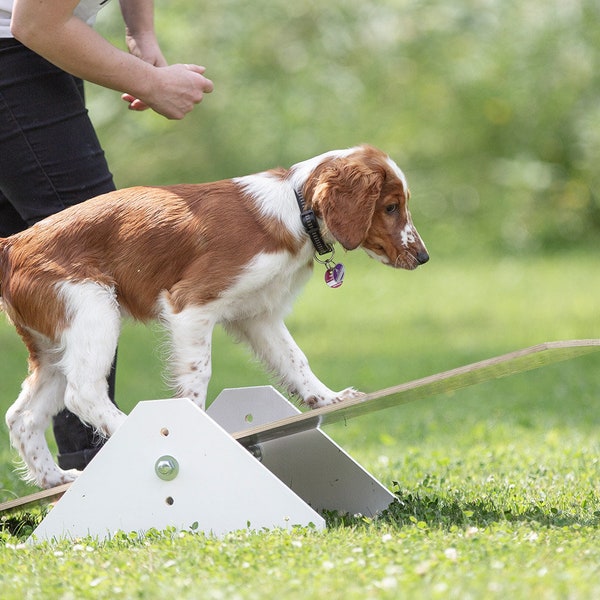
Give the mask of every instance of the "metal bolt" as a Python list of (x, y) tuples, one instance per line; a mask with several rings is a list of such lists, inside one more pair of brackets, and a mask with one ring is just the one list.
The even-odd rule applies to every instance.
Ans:
[(155, 466), (155, 472), (160, 479), (167, 481), (171, 481), (178, 475), (179, 469), (178, 461), (173, 457), (169, 455), (164, 455), (157, 459)]
[(250, 445), (246, 448), (250, 454), (260, 462), (262, 462), (263, 458), (262, 448), (260, 444), (256, 444), (254, 445)]

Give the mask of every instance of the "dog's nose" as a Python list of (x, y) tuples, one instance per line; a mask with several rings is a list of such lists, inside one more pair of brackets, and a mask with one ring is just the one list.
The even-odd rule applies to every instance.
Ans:
[(417, 254), (416, 259), (417, 257), (417, 260), (420, 265), (424, 264), (429, 261), (429, 254), (424, 250), (420, 250)]

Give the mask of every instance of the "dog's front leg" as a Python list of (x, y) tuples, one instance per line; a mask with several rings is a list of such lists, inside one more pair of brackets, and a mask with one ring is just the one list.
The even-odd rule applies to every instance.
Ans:
[(325, 386), (313, 373), (306, 357), (296, 343), (282, 320), (265, 317), (261, 319), (255, 318), (226, 323), (226, 328), (235, 336), (248, 343), (261, 361), (278, 376), (290, 394), (300, 397), (306, 404), (314, 408), (359, 397), (364, 395), (350, 387), (337, 393)]

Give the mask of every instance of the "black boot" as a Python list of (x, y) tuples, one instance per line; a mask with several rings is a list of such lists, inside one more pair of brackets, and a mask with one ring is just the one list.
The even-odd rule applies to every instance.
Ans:
[[(57, 463), (64, 470), (72, 469), (83, 470), (106, 442), (106, 438), (94, 432), (93, 428), (84, 424), (76, 415), (65, 409), (53, 417), (53, 430), (58, 449)], [(115, 405), (116, 354), (108, 379), (108, 392), (111, 400)]]

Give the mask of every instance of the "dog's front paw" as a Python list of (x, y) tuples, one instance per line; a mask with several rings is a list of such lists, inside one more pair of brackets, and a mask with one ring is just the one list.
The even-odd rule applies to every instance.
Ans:
[(339, 392), (336, 397), (333, 401), (334, 403), (360, 399), (366, 397), (366, 394), (360, 391), (353, 388), (347, 388)]
[(314, 395), (305, 400), (305, 403), (312, 409), (318, 408), (332, 404), (363, 398), (367, 395), (353, 388), (347, 388), (347, 389), (334, 393), (330, 396), (320, 396)]

